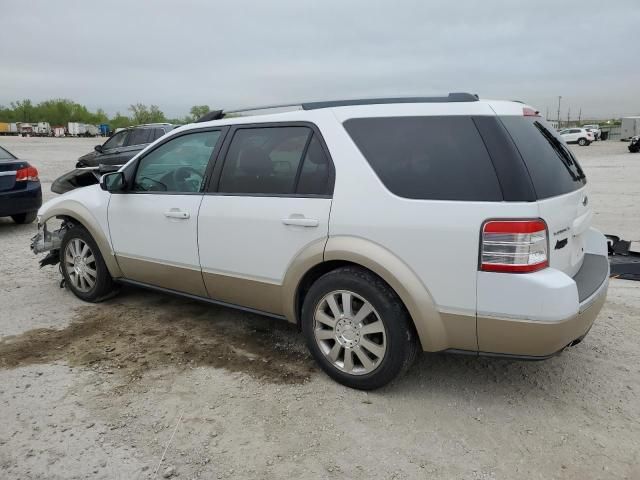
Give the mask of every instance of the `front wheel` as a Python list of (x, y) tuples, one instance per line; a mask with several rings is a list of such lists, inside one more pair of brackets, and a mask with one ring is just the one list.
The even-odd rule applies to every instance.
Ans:
[(90, 302), (98, 302), (107, 298), (115, 290), (115, 286), (97, 245), (89, 233), (83, 228), (79, 226), (72, 226), (65, 234), (61, 243), (60, 254), (60, 261), (62, 272), (67, 286), (78, 298)]
[(583, 146), (587, 145), (587, 140), (585, 138), (581, 138), (578, 140), (578, 144), (581, 146)]
[(348, 387), (366, 390), (382, 387), (407, 370), (412, 363), (418, 351), (418, 340), (409, 316), (401, 301), (388, 285), (369, 271), (356, 267), (344, 267), (325, 274), (314, 283), (305, 297), (302, 310), (302, 326), (309, 350), (322, 369), (335, 380)]

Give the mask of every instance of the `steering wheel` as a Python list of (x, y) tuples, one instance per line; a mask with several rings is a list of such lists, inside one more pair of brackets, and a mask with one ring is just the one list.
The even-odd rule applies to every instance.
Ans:
[[(193, 192), (197, 192), (202, 184), (203, 174), (198, 170), (189, 166), (182, 166), (173, 171), (172, 177), (175, 188), (176, 191)], [(198, 178), (196, 179), (191, 179), (192, 175)]]

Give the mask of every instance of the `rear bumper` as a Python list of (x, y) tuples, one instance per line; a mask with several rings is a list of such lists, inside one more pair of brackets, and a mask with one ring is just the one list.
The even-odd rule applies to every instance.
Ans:
[(0, 192), (0, 217), (26, 213), (38, 210), (42, 204), (42, 194), (40, 182), (29, 182), (25, 189)]
[[(531, 358), (551, 356), (587, 334), (605, 302), (609, 280), (609, 265), (606, 253), (606, 241), (601, 233), (592, 229), (587, 240), (587, 251), (581, 268), (576, 275), (572, 278), (557, 270), (547, 269), (538, 273), (546, 273), (536, 279), (529, 275), (524, 276), (510, 292), (502, 291), (503, 299), (508, 294), (512, 308), (503, 314), (499, 312), (483, 313), (480, 308), (483, 302), (482, 295), (489, 292), (478, 282), (478, 300), (479, 304), (477, 320), (478, 348), (482, 352), (501, 354)], [(518, 312), (516, 304), (526, 307)], [(490, 301), (484, 305), (491, 305)]]

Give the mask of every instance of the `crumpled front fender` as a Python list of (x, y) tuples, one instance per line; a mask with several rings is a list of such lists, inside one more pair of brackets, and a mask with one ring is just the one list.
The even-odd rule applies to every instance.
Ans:
[(100, 189), (99, 184), (74, 190), (50, 200), (41, 207), (38, 213), (39, 232), (32, 240), (34, 253), (47, 251), (47, 247), (55, 247), (58, 237), (61, 241), (59, 230), (56, 238), (55, 232), (50, 232), (48, 237), (44, 232), (46, 223), (53, 218), (60, 218), (82, 226), (86, 229), (95, 241), (107, 267), (112, 277), (117, 278), (122, 276), (111, 245), (108, 232), (107, 211), (110, 194)]

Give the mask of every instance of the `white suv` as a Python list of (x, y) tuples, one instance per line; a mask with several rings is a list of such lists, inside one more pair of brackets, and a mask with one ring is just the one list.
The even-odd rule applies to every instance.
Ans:
[(566, 143), (576, 143), (582, 146), (587, 146), (594, 141), (595, 141), (595, 137), (594, 133), (584, 128), (571, 128), (560, 131), (560, 136), (564, 139)]
[[(311, 103), (289, 112), (225, 118), (180, 127), (152, 144), (117, 172), (104, 175), (101, 184), (77, 189), (48, 202), (39, 210), (39, 232), (31, 245), (36, 253), (51, 250), (43, 264), (60, 262), (67, 287), (82, 300), (98, 301), (112, 294), (117, 283), (131, 284), (282, 318), (299, 326), (317, 363), (335, 380), (357, 389), (382, 387), (409, 366), (418, 350), (544, 359), (581, 340), (589, 330), (606, 297), (609, 269), (605, 236), (590, 227), (592, 211), (588, 201), (585, 176), (573, 154), (534, 109), (515, 102), (479, 100), (471, 94), (451, 94), (447, 97), (363, 100)], [(60, 230), (48, 231), (45, 223), (56, 216), (64, 221)]]

